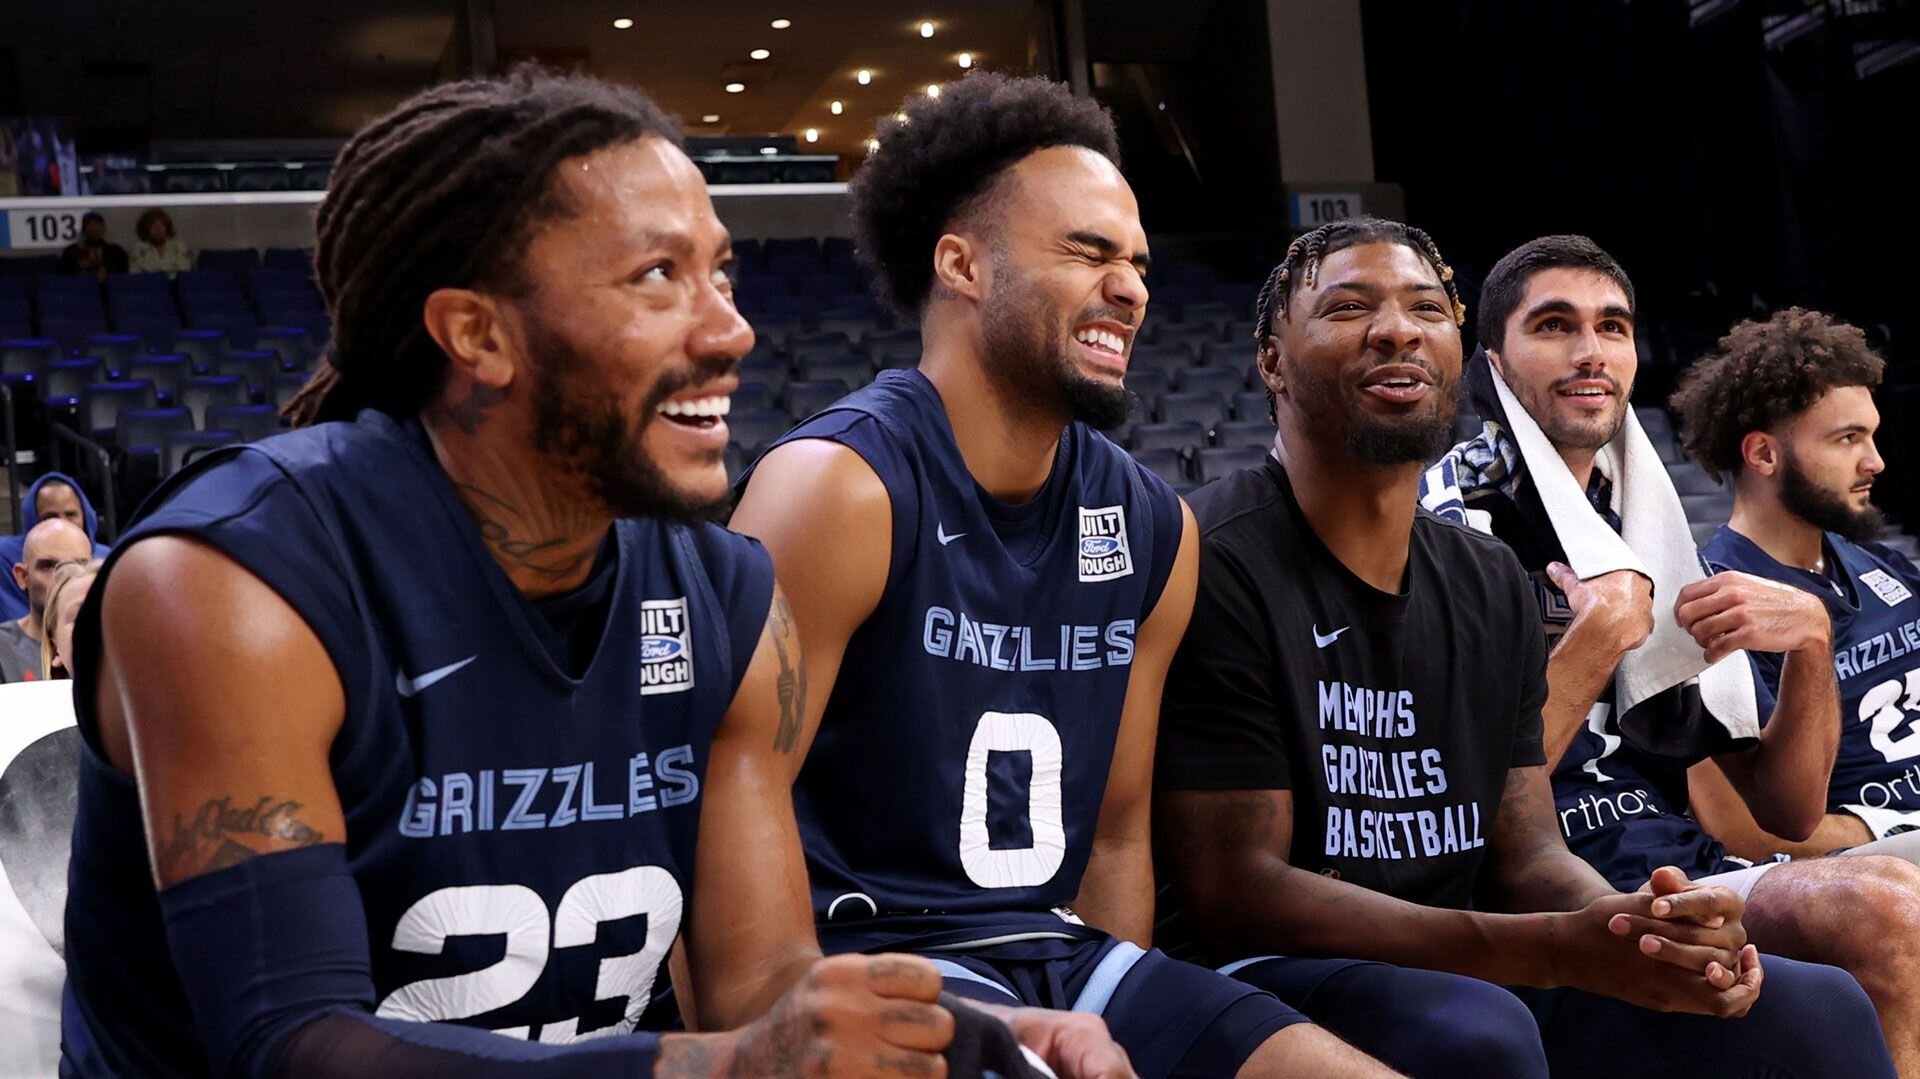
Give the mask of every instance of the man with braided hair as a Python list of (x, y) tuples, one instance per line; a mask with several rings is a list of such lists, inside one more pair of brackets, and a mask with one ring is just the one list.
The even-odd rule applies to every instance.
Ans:
[[(726, 494), (724, 413), (752, 333), (731, 302), (729, 239), (672, 122), (639, 90), (523, 69), (504, 79), (451, 83), (413, 97), (348, 141), (318, 213), (317, 275), (335, 324), (329, 366), (295, 405), (307, 429), (217, 454), (169, 481), (122, 540), (74, 631), (82, 755), (70, 877), (62, 1074), (77, 1076), (488, 1076), (939, 1075), (950, 1043), (1004, 1072), (1022, 1067), (1007, 1032), (962, 1006), (940, 1007), (933, 966), (909, 956), (819, 958), (791, 801), (806, 683), (791, 616), (759, 545), (700, 520)], [(1068, 1073), (1124, 1075), (1124, 1060), (1095, 1024), (1008, 1013)], [(656, 994), (670, 950), (683, 954), (677, 1001), (694, 1034), (657, 1034)]]
[(1395, 222), (1361, 219), (1317, 229), (1294, 243), (1260, 295), (1258, 371), (1274, 396), (1279, 427), (1271, 460), (1222, 479), (1193, 496), (1204, 548), (1193, 624), (1169, 672), (1156, 770), (1157, 843), (1169, 900), (1162, 944), (1189, 948), (1279, 996), (1357, 1047), (1415, 1076), (1682, 1075), (1711, 1059), (1714, 1075), (1891, 1075), (1869, 1000), (1843, 971), (1760, 956), (1745, 940), (1738, 896), (1671, 875), (1624, 895), (1566, 848), (1555, 820), (1541, 736), (1547, 677), (1544, 643), (1524, 570), (1502, 543), (1419, 508), (1421, 471), (1445, 446), (1462, 374), (1461, 311), (1450, 269), (1425, 234)]
[(905, 106), (905, 120), (886, 124), (851, 186), (858, 243), (894, 307), (920, 323), (925, 349), (917, 369), (889, 373), (789, 433), (750, 473), (732, 525), (765, 541), (790, 592), (810, 667), (807, 762), (795, 790), (822, 944), (830, 951), (888, 948), (933, 955), (955, 994), (1101, 1014), (1142, 1075), (1379, 1076), (1383, 1070), (1259, 990), (1152, 950), (1153, 896), (1148, 813), (1160, 682), (1191, 608), (1197, 546), (1190, 515), (1169, 487), (1095, 430), (1122, 422), (1130, 405), (1122, 377), (1147, 308), (1147, 243), (1106, 110), (1054, 83), (978, 72)]

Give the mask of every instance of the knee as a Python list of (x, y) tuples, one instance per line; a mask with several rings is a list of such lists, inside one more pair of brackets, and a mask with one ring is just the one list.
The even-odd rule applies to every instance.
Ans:
[(1428, 1010), (1411, 1027), (1410, 1033), (1421, 1045), (1422, 1074), (1433, 1065), (1435, 1074), (1452, 1075), (1547, 1076), (1547, 1062), (1539, 1028), (1531, 1011), (1513, 994), (1495, 985), (1460, 977), (1448, 990), (1447, 1006)]
[(1912, 974), (1916, 961), (1920, 961), (1920, 867), (1901, 859), (1875, 856), (1858, 858), (1863, 863), (1850, 878), (1844, 893), (1834, 898), (1834, 907), (1843, 912), (1841, 932), (1848, 938), (1845, 947), (1851, 961), (1847, 965), (1876, 1000), (1892, 994), (1907, 998), (1920, 994), (1920, 987), (1913, 984)]

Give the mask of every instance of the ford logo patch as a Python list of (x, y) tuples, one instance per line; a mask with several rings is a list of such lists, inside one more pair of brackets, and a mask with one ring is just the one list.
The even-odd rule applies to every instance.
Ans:
[(683, 646), (677, 638), (664, 636), (648, 635), (642, 637), (641, 648), (641, 657), (644, 662), (658, 661), (672, 658), (680, 654)]
[(1119, 547), (1119, 541), (1113, 537), (1088, 537), (1082, 539), (1080, 543), (1080, 552), (1083, 556), (1096, 558), (1108, 556), (1116, 552)]

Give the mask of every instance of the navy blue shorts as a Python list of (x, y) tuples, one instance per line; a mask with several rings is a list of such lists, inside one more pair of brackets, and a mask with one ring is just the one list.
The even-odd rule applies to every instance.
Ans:
[(1106, 936), (1086, 940), (1029, 939), (961, 951), (921, 952), (941, 969), (948, 992), (990, 1003), (1054, 1008), (1102, 1015), (1116, 1041), (1127, 1051), (1137, 1072), (1144, 1076), (1231, 1076), (1273, 1033), (1308, 1018), (1269, 993), (1201, 966), (1174, 960), (1157, 949), (1144, 951), (1130, 943)]

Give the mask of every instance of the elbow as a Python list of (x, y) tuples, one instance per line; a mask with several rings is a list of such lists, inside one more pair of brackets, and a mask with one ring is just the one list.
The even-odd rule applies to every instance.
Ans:
[(1752, 807), (1756, 822), (1767, 832), (1790, 842), (1799, 843), (1810, 838), (1825, 816), (1825, 809), (1820, 799), (1799, 798), (1790, 801), (1769, 800)]

